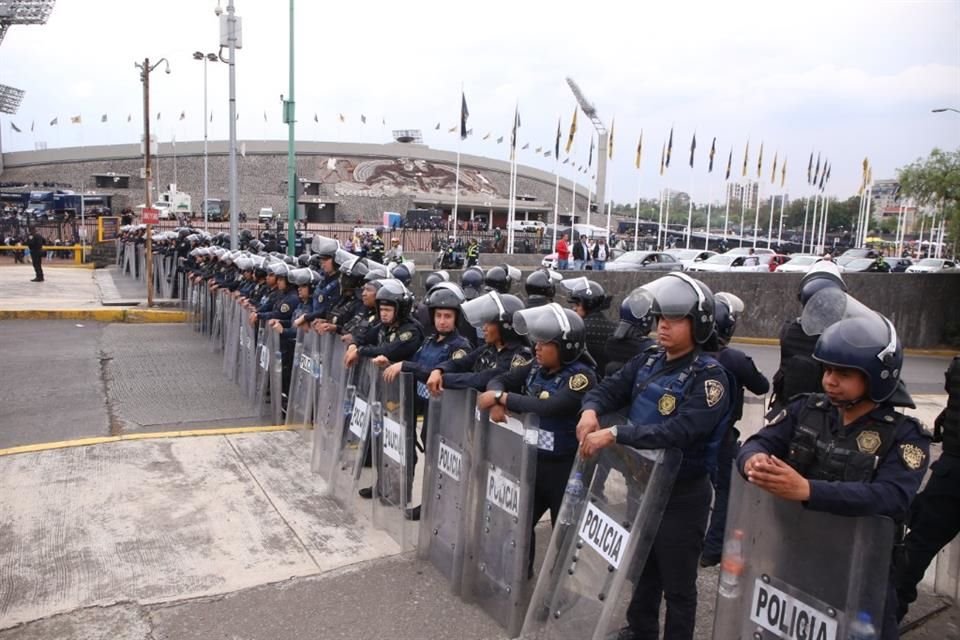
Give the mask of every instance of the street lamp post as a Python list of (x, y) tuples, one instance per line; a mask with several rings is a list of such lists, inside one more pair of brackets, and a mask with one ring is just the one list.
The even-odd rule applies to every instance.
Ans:
[(218, 61), (218, 55), (211, 53), (204, 54), (198, 51), (193, 53), (193, 58), (199, 61), (203, 61), (203, 93), (204, 151), (203, 195), (203, 201), (202, 205), (204, 212), (204, 230), (208, 232), (208, 201), (209, 197), (208, 190), (208, 124), (209, 118), (207, 102), (207, 61), (215, 62)]
[(955, 113), (960, 113), (960, 110), (950, 107), (944, 107), (942, 108), (937, 108), (930, 110), (934, 113), (940, 113), (948, 111), (957, 112)]
[[(145, 58), (142, 64), (135, 61), (135, 67), (141, 70), (140, 77), (143, 87), (144, 144), (144, 155), (145, 177), (144, 183), (145, 193), (145, 205), (144, 210), (151, 208), (151, 193), (150, 189), (151, 171), (150, 125), (149, 110), (149, 75), (160, 63), (165, 63), (165, 73), (170, 74), (169, 62), (164, 57), (151, 66), (149, 58)], [(147, 307), (153, 306), (153, 277), (152, 254), (152, 224), (147, 224), (146, 237), (146, 252), (145, 259), (147, 287)]]

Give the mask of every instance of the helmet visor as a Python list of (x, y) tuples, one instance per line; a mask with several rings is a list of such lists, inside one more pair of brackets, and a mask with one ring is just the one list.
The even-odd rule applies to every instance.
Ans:
[(832, 287), (823, 289), (817, 292), (809, 299), (804, 307), (800, 320), (801, 325), (805, 333), (810, 336), (821, 335), (826, 328), (843, 319), (852, 318), (872, 317), (875, 313), (871, 309), (840, 289)]
[(549, 304), (533, 308), (517, 311), (513, 317), (513, 325), (516, 333), (527, 336), (534, 342), (547, 342), (554, 341), (569, 335), (571, 328), (569, 320), (566, 316), (562, 307), (556, 303)]
[(506, 313), (505, 309), (498, 293), (494, 291), (491, 291), (466, 302), (461, 307), (464, 316), (471, 325), (478, 328), (483, 326), (487, 322), (498, 322)]

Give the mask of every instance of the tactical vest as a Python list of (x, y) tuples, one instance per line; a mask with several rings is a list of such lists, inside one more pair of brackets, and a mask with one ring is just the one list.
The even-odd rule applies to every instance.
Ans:
[(804, 477), (813, 480), (859, 482), (869, 482), (873, 480), (878, 466), (893, 445), (896, 430), (905, 417), (889, 408), (878, 408), (869, 414), (863, 424), (855, 428), (843, 427), (839, 413), (831, 404), (825, 394), (810, 394), (799, 414), (786, 461)]
[(339, 327), (345, 327), (357, 316), (362, 315), (362, 302), (359, 298), (352, 296), (341, 296), (328, 314), (328, 321), (333, 324)]
[(938, 430), (943, 442), (943, 451), (951, 455), (960, 456), (960, 356), (955, 356), (945, 375), (946, 379), (945, 389), (948, 394), (947, 405), (943, 413), (943, 418), (940, 422)]
[[(652, 353), (638, 370), (635, 377), (632, 392), (633, 398), (628, 415), (629, 422), (636, 425), (659, 424), (674, 415), (690, 391), (691, 385), (699, 372), (712, 368), (724, 373), (728, 394), (733, 389), (731, 377), (714, 358), (701, 353), (685, 366), (662, 373), (666, 356), (665, 352), (658, 351)], [(717, 453), (730, 422), (732, 410), (728, 409), (714, 427), (708, 440), (701, 445), (696, 445), (684, 450), (682, 467), (688, 470), (686, 474), (681, 468), (681, 475), (692, 476), (691, 470), (712, 472), (717, 466)]]
[[(572, 411), (569, 416), (540, 416), (539, 421), (540, 436), (538, 442), (539, 454), (552, 457), (572, 456), (578, 448), (578, 442), (576, 436), (576, 426), (579, 416)], [(553, 376), (548, 376), (539, 365), (534, 365), (527, 376), (524, 387), (525, 395), (541, 399), (545, 399), (558, 393), (567, 385), (572, 377), (579, 373), (586, 374), (591, 372), (590, 368), (581, 362), (574, 362)]]
[[(429, 366), (431, 370), (437, 365), (452, 358), (459, 349), (465, 355), (469, 348), (469, 343), (458, 334), (448, 336), (442, 341), (437, 341), (437, 335), (433, 335), (423, 343), (414, 357), (414, 361), (422, 365)], [(417, 395), (425, 400), (430, 398), (429, 390), (423, 382), (417, 381), (416, 385)]]
[(800, 326), (799, 322), (795, 320), (788, 325), (781, 337), (781, 364), (773, 379), (773, 391), (779, 408), (784, 408), (795, 396), (805, 393), (820, 393), (822, 389), (822, 366), (811, 356), (819, 336), (807, 336)]

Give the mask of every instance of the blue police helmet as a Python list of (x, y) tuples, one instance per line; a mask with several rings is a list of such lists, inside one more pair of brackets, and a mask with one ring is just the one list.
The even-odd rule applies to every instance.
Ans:
[(619, 313), (620, 321), (614, 331), (613, 337), (617, 339), (623, 339), (634, 329), (642, 335), (648, 335), (652, 329), (655, 319), (652, 313), (648, 310), (640, 315), (635, 314), (626, 297), (621, 303)]
[(889, 400), (899, 389), (903, 358), (903, 349), (893, 325), (887, 318), (875, 311), (868, 314), (846, 317), (830, 325), (823, 331), (814, 348), (813, 358), (825, 365), (859, 370), (867, 377), (869, 386), (867, 396), (873, 401), (879, 403)]
[(715, 301), (714, 324), (717, 338), (722, 345), (728, 344), (735, 331), (739, 316), (743, 313), (745, 306), (742, 300), (736, 295), (726, 292), (717, 292), (714, 297)]
[(466, 299), (471, 300), (480, 295), (484, 282), (484, 273), (481, 267), (474, 266), (464, 270), (461, 276), (461, 283)]
[(798, 298), (803, 306), (818, 292), (824, 289), (832, 288), (846, 292), (847, 288), (844, 282), (838, 265), (829, 260), (821, 260), (813, 265), (803, 276), (798, 293)]

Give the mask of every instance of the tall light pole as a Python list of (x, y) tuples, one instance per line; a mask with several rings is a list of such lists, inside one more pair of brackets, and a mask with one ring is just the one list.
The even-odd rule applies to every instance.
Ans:
[[(601, 211), (605, 203), (606, 169), (608, 154), (608, 137), (607, 130), (597, 114), (597, 110), (586, 98), (579, 87), (573, 79), (568, 77), (566, 80), (585, 115), (591, 120), (598, 134), (597, 160), (598, 162), (596, 178), (596, 200)], [(587, 211), (588, 219), (591, 213)]]
[(287, 162), (288, 176), (288, 218), (287, 241), (287, 254), (293, 256), (296, 252), (295, 242), (296, 238), (295, 228), (297, 208), (296, 194), (297, 190), (297, 178), (295, 160), (295, 108), (294, 91), (295, 87), (294, 70), (295, 53), (294, 48), (294, 0), (289, 0), (289, 99), (283, 101), (284, 111), (284, 122), (288, 124), (288, 158)]
[[(165, 73), (170, 74), (169, 62), (164, 58), (151, 65), (148, 57), (141, 63), (135, 62), (135, 67), (141, 69), (140, 76), (143, 87), (144, 144), (144, 154), (145, 176), (144, 182), (145, 194), (145, 210), (151, 208), (151, 192), (150, 188), (151, 172), (151, 153), (149, 103), (149, 74), (161, 64), (165, 62)], [(147, 306), (151, 307), (153, 303), (153, 276), (152, 253), (152, 224), (147, 224), (146, 237), (146, 253), (145, 258), (147, 289)]]
[(930, 110), (934, 113), (940, 113), (948, 111), (957, 112), (955, 113), (960, 113), (960, 110), (950, 107), (945, 107), (943, 108), (937, 108)]
[(209, 115), (207, 103), (207, 61), (216, 62), (218, 59), (217, 55), (212, 53), (204, 54), (198, 51), (193, 53), (193, 59), (203, 62), (203, 102), (204, 152), (203, 195), (203, 201), (202, 205), (204, 212), (204, 230), (208, 232), (208, 201), (209, 197), (208, 190), (208, 127)]
[[(236, 138), (236, 90), (235, 57), (236, 49), (241, 48), (240, 35), (240, 19), (235, 15), (234, 0), (228, 0), (226, 18), (221, 17), (223, 12), (219, 5), (215, 8), (215, 13), (220, 19), (220, 60), (229, 64), (229, 189), (230, 211), (230, 238), (231, 248), (236, 251), (239, 247), (238, 238), (238, 208), (237, 179)], [(228, 48), (228, 59), (224, 59), (222, 53), (224, 46)]]

